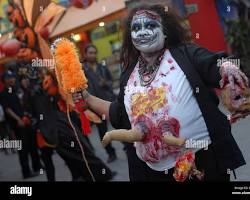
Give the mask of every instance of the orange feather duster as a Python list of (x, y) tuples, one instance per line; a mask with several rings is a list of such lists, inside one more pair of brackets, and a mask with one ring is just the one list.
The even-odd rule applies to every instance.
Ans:
[(83, 90), (87, 88), (87, 80), (78, 57), (77, 52), (75, 46), (72, 42), (67, 39), (63, 38), (61, 38), (56, 40), (52, 46), (52, 49), (56, 63), (56, 67), (55, 67), (57, 79), (59, 79), (58, 81), (65, 93), (71, 94), (81, 90)]
[[(76, 49), (75, 45), (69, 40), (65, 38), (59, 38), (52, 44), (51, 48), (55, 61), (55, 72), (58, 83), (59, 89), (65, 96), (68, 108), (72, 98), (72, 94), (78, 92), (87, 88), (87, 80), (81, 65)], [(86, 103), (83, 99), (79, 102), (75, 103), (75, 108), (80, 114), (81, 122), (83, 131), (86, 136), (91, 132), (90, 123), (84, 112), (83, 105)]]

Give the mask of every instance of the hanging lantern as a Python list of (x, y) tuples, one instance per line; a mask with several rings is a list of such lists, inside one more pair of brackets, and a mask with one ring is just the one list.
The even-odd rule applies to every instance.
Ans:
[(48, 39), (49, 37), (49, 33), (50, 35), (48, 27), (46, 26), (42, 28), (39, 32), (39, 33), (43, 39)]
[(21, 46), (21, 44), (18, 40), (14, 39), (11, 39), (7, 41), (2, 45), (1, 50), (6, 56), (13, 56), (17, 54)]
[(71, 4), (75, 7), (79, 8), (83, 8), (84, 9), (90, 6), (93, 2), (93, 0), (70, 0)]

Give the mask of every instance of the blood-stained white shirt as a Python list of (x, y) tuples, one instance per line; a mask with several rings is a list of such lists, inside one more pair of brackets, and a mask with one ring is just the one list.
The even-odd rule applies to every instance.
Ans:
[[(141, 85), (138, 71), (139, 67), (138, 63), (131, 74), (125, 89), (124, 103), (132, 128), (139, 122), (143, 121), (146, 124), (148, 132), (145, 139), (141, 142), (136, 142), (135, 145), (137, 154), (140, 159), (146, 162), (149, 167), (157, 171), (163, 171), (174, 167), (176, 159), (183, 149), (176, 147), (168, 146), (163, 142), (162, 137), (164, 128), (164, 124), (172, 130), (172, 135), (189, 140), (198, 141), (206, 141), (209, 145), (211, 141), (205, 122), (198, 104), (193, 94), (193, 91), (184, 73), (172, 56), (169, 50), (166, 50), (159, 69), (155, 78), (150, 85), (145, 87)], [(196, 148), (192, 150), (195, 152), (201, 148)]]

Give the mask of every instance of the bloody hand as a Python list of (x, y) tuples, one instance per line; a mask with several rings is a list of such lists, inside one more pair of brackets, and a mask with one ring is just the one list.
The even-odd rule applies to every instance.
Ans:
[(228, 61), (223, 63), (220, 69), (220, 71), (222, 78), (220, 82), (220, 87), (223, 88), (224, 88), (225, 85), (229, 84), (232, 89), (234, 88), (235, 84), (238, 84), (242, 89), (246, 87), (248, 87), (248, 79), (244, 73), (235, 65), (232, 63)]

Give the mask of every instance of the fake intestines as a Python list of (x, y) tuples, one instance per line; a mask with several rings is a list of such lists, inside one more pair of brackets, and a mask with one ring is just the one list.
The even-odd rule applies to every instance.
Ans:
[(230, 62), (227, 62), (223, 63), (220, 69), (221, 76), (222, 78), (220, 82), (221, 90), (221, 98), (222, 102), (231, 114), (229, 118), (231, 124), (237, 121), (238, 119), (243, 118), (250, 114), (250, 90), (248, 82), (248, 79), (244, 73), (240, 71), (240, 70), (237, 66)]
[(151, 162), (154, 163), (159, 161), (162, 159), (166, 158), (169, 154), (178, 153), (181, 151), (185, 143), (185, 139), (179, 137), (179, 133), (180, 125), (178, 120), (172, 117), (168, 117), (167, 119), (161, 119), (155, 124), (151, 119), (144, 115), (140, 115), (135, 123), (135, 127), (130, 130), (123, 129), (115, 130), (106, 133), (104, 137), (102, 142), (105, 147), (107, 145), (113, 140), (132, 143), (134, 142), (138, 142), (138, 148), (143, 160), (147, 162)]
[[(166, 91), (166, 87), (162, 86), (163, 87), (149, 89), (149, 91), (135, 94), (131, 96), (132, 105), (131, 114), (131, 118), (132, 130), (126, 130), (123, 129), (119, 130), (114, 130), (109, 132), (104, 136), (103, 141), (105, 147), (110, 141), (115, 140), (126, 142), (138, 142), (137, 144), (138, 150), (144, 161), (153, 163), (158, 162), (171, 154), (177, 154), (182, 150), (185, 143), (185, 139), (180, 138), (180, 125), (179, 121), (175, 118), (167, 115), (167, 97)], [(166, 113), (161, 115), (157, 121), (153, 121), (153, 113), (160, 109), (165, 110)]]

